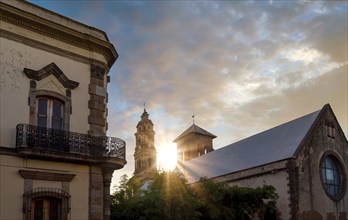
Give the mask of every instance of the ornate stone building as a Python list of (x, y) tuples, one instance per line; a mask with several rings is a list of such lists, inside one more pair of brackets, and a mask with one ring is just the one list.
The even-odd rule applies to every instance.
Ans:
[(0, 192), (0, 220), (102, 220), (108, 220), (110, 216), (110, 185), (112, 173), (126, 164), (125, 155), (125, 142), (118, 138), (106, 136), (107, 126), (107, 103), (108, 99), (107, 86), (109, 80), (108, 71), (117, 59), (118, 54), (104, 32), (37, 6), (27, 1), (7, 0), (0, 0), (0, 58)]
[(135, 166), (134, 176), (138, 179), (143, 183), (152, 179), (153, 175), (157, 172), (156, 159), (156, 151), (154, 143), (155, 139), (155, 133), (153, 129), (153, 122), (149, 119), (149, 115), (145, 108), (143, 113), (142, 113), (140, 122), (136, 125), (137, 131), (135, 134), (136, 144), (134, 156)]
[(186, 160), (180, 164), (180, 169), (191, 184), (198, 181), (203, 176), (219, 182), (224, 182), (234, 185), (253, 187), (261, 186), (266, 184), (274, 186), (279, 196), (276, 214), (266, 219), (301, 220), (348, 220), (347, 170), (348, 166), (348, 142), (329, 104), (326, 104), (322, 109), (283, 124), (200, 156), (194, 157), (190, 160)]

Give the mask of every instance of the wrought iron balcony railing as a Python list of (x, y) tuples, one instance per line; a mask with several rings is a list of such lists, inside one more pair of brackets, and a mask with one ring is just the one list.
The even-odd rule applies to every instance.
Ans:
[(18, 124), (16, 128), (16, 147), (23, 147), (43, 149), (61, 152), (81, 154), (95, 156), (99, 156), (114, 157), (122, 159), (125, 159), (125, 142), (119, 138), (103, 136), (94, 136), (61, 130), (53, 129), (31, 125), (25, 124)]

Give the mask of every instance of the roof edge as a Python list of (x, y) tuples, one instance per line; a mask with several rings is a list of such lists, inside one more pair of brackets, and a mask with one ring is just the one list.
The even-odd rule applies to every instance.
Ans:
[[(237, 173), (242, 172), (253, 169), (258, 168), (264, 166), (270, 165), (272, 164), (281, 162), (286, 161), (293, 159), (295, 158), (293, 157), (289, 157), (287, 158), (286, 158), (279, 160), (263, 164), (240, 170), (224, 174), (212, 177), (209, 178), (211, 179), (215, 179), (223, 177)], [(270, 173), (274, 170), (269, 170), (271, 171), (266, 171), (263, 173), (260, 174)], [(287, 168), (285, 167), (281, 168), (276, 169), (278, 170), (283, 170)], [(189, 184), (193, 184), (199, 182), (199, 180), (194, 181), (196, 182), (192, 182)], [(255, 176), (255, 174), (253, 175), (249, 175), (251, 176)], [(259, 173), (257, 174), (258, 176), (259, 174)], [(238, 180), (237, 178), (236, 181)], [(239, 179), (241, 179), (240, 177)], [(235, 181), (234, 179), (233, 181)]]
[[(323, 117), (324, 113), (330, 110), (333, 114), (332, 109), (329, 103), (326, 103), (322, 108), (314, 121), (304, 137), (301, 141), (299, 145), (293, 155), (293, 157), (297, 157), (299, 153), (302, 149), (304, 145), (308, 140), (311, 136), (318, 124), (322, 117)], [(335, 119), (337, 120), (336, 117)]]

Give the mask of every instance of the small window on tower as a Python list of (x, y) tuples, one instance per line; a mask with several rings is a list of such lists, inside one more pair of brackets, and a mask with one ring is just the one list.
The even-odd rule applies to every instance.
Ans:
[(335, 138), (335, 128), (333, 124), (334, 123), (327, 123), (326, 127), (327, 129), (327, 136), (331, 138)]

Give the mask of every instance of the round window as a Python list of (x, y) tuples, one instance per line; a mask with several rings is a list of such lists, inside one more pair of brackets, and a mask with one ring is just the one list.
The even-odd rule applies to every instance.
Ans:
[(345, 192), (345, 175), (344, 170), (342, 164), (336, 156), (332, 154), (324, 154), (324, 155), (321, 162), (321, 177), (324, 188), (327, 194), (330, 198), (334, 200), (338, 200), (342, 198)]

